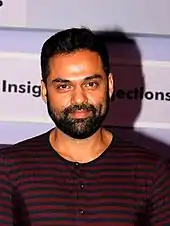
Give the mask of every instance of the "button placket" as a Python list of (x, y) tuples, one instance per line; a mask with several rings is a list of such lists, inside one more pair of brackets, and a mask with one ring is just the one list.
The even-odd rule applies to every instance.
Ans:
[(85, 187), (85, 185), (81, 179), (81, 164), (77, 162), (74, 163), (75, 167), (75, 172), (77, 184), (78, 185), (77, 190), (77, 206), (78, 210), (77, 210), (79, 215), (82, 215), (80, 216), (84, 215), (84, 208), (83, 210), (82, 206), (79, 205), (79, 202), (81, 202), (81, 194)]

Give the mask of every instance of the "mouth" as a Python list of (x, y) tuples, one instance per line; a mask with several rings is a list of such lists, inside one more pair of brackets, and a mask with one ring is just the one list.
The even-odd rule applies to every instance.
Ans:
[(81, 119), (89, 117), (92, 113), (93, 112), (89, 111), (83, 109), (81, 110), (77, 110), (71, 113), (70, 114), (71, 118), (77, 119)]

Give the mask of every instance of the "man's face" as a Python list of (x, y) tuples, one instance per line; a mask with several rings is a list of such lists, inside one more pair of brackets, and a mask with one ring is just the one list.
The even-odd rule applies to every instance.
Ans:
[(84, 139), (93, 135), (100, 127), (108, 111), (110, 98), (113, 92), (113, 79), (111, 73), (107, 79), (100, 56), (97, 53), (86, 50), (79, 51), (70, 54), (56, 55), (49, 61), (50, 72), (45, 85), (42, 81), (42, 98), (46, 101), (49, 114), (59, 130), (71, 137), (75, 139)]

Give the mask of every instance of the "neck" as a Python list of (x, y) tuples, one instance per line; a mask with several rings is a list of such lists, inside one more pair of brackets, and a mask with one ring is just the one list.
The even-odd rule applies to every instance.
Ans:
[(57, 129), (55, 129), (51, 132), (50, 137), (50, 142), (55, 151), (64, 158), (70, 161), (77, 162), (81, 162), (83, 163), (92, 161), (103, 153), (109, 145), (112, 139), (112, 134), (108, 131), (102, 128), (100, 128), (97, 132), (90, 137), (86, 139), (74, 139), (65, 134), (61, 131)]

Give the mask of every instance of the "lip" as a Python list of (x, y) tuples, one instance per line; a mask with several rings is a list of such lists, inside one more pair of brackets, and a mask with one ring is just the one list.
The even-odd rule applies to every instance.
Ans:
[(78, 119), (83, 118), (84, 118), (88, 117), (91, 113), (91, 111), (81, 110), (76, 110), (75, 112), (71, 113), (71, 117), (74, 118)]

